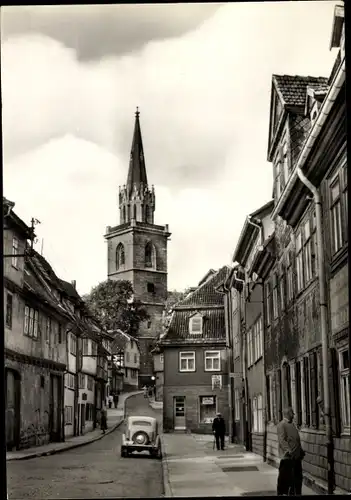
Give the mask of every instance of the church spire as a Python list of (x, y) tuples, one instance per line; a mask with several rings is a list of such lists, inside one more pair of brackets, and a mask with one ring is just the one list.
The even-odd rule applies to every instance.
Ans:
[(139, 188), (141, 184), (147, 187), (147, 178), (144, 155), (141, 131), (140, 122), (139, 118), (140, 114), (138, 107), (137, 106), (135, 116), (135, 122), (133, 138), (131, 150), (130, 160), (127, 181), (127, 187), (131, 193), (133, 188), (135, 184)]
[(119, 198), (120, 224), (130, 223), (132, 221), (150, 224), (154, 224), (155, 200), (155, 196), (154, 187), (149, 188), (147, 179), (144, 155), (138, 106), (135, 115), (135, 122), (133, 138), (130, 159), (127, 181), (126, 185), (119, 188)]

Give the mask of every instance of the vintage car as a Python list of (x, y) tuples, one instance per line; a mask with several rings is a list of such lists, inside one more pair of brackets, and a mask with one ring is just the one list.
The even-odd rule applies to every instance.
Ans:
[(150, 455), (158, 458), (162, 458), (160, 435), (158, 431), (158, 423), (156, 419), (152, 417), (140, 416), (129, 416), (126, 421), (126, 432), (122, 435), (121, 456), (126, 457), (131, 453), (135, 451), (140, 452), (145, 451), (149, 451)]

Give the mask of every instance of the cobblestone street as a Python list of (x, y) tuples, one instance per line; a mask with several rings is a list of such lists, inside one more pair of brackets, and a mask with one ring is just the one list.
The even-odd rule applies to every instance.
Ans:
[[(126, 458), (120, 458), (120, 444), (124, 423), (114, 432), (97, 442), (51, 456), (7, 463), (7, 478), (9, 499), (38, 498), (42, 499), (130, 497), (159, 497), (163, 494), (162, 473), (161, 461), (150, 458), (148, 454), (142, 454)], [(151, 408), (142, 395), (130, 397), (126, 402), (126, 414), (132, 414), (154, 416), (160, 420), (161, 412)]]

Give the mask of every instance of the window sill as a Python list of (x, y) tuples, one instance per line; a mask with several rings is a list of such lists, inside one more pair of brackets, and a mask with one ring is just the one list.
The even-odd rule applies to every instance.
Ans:
[(196, 372), (195, 368), (194, 370), (179, 370), (179, 373), (194, 373)]
[(209, 373), (213, 372), (211, 373), (221, 373), (222, 370), (220, 369), (206, 369), (204, 370), (207, 374), (207, 372)]

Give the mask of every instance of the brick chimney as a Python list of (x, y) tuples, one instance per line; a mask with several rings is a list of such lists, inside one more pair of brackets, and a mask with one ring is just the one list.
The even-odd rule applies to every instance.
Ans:
[(76, 288), (76, 280), (72, 280), (71, 283), (74, 288), (75, 290)]

